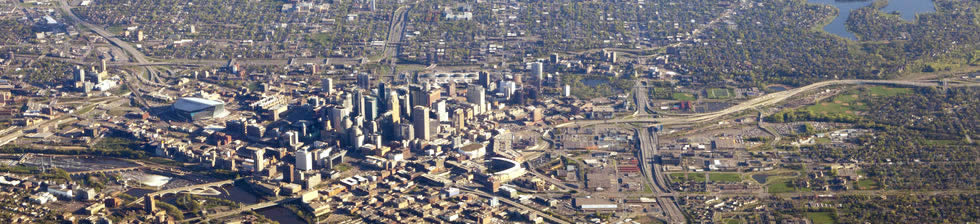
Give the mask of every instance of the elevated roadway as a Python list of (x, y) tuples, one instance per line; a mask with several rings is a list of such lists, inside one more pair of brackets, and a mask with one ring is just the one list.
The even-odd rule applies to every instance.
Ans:
[[(772, 105), (804, 92), (824, 87), (836, 85), (889, 85), (904, 86), (927, 87), (937, 87), (941, 84), (936, 81), (911, 81), (883, 80), (831, 80), (812, 84), (802, 87), (768, 94), (742, 102), (734, 106), (721, 110), (713, 112), (692, 114), (687, 116), (667, 117), (662, 117), (658, 118), (634, 116), (620, 119), (602, 120), (586, 120), (574, 121), (557, 125), (556, 127), (588, 126), (602, 124), (635, 123), (646, 123), (668, 125), (698, 123), (712, 120), (727, 115), (734, 114), (745, 110)], [(963, 83), (959, 84), (950, 84), (944, 86), (946, 87), (979, 87), (980, 83)]]

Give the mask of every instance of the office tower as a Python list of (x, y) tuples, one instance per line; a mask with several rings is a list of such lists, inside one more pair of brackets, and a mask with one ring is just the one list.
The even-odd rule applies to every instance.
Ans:
[(156, 210), (156, 206), (155, 199), (152, 194), (146, 194), (144, 197), (144, 202), (145, 208), (144, 208), (147, 213), (151, 213), (151, 215), (153, 211)]
[(333, 91), (334, 87), (334, 83), (332, 79), (330, 78), (325, 78), (321, 80), (321, 85), (322, 91), (328, 94), (331, 94)]
[(391, 112), (392, 122), (395, 123), (399, 123), (401, 119), (400, 112), (399, 96), (397, 92), (391, 91), (388, 100), (388, 106), (387, 110)]
[(295, 163), (296, 169), (302, 170), (305, 171), (313, 169), (313, 153), (308, 151), (304, 148), (296, 152), (295, 157)]
[(422, 106), (431, 107), (438, 100), (441, 98), (441, 94), (442, 90), (437, 88), (432, 88), (427, 90), (425, 104), (427, 104)]
[(362, 129), (356, 128), (351, 128), (348, 133), (350, 145), (354, 147), (352, 148), (358, 149), (362, 146), (366, 137), (361, 130)]
[(455, 81), (450, 81), (447, 85), (447, 94), (449, 98), (452, 98), (456, 97), (456, 91), (457, 85)]
[(299, 145), (299, 133), (295, 131), (288, 131), (283, 135), (285, 135), (287, 144), (290, 146), (295, 146)]
[(570, 97), (571, 95), (571, 90), (570, 85), (568, 85), (566, 84), (563, 89), (563, 96), (566, 97)]
[(308, 122), (302, 122), (301, 125), (300, 133), (300, 137), (305, 137), (309, 136), (308, 127)]
[(505, 98), (509, 99), (513, 95), (517, 88), (517, 86), (515, 82), (511, 81), (500, 80), (499, 84), (498, 85), (498, 91), (502, 93), (504, 93)]
[(425, 100), (426, 101), (427, 100), (426, 91), (421, 85), (411, 85), (409, 88), (410, 103), (410, 107), (408, 108), (412, 108), (416, 106), (426, 106)]
[(284, 174), (283, 180), (288, 183), (292, 183), (296, 182), (295, 179), (295, 169), (293, 164), (286, 164), (283, 168), (283, 176)]
[(353, 107), (354, 111), (352, 112), (351, 116), (362, 116), (364, 113), (365, 108), (364, 101), (364, 97), (361, 90), (357, 90), (354, 92), (353, 101)]
[(413, 125), (410, 123), (402, 123), (404, 124), (399, 124), (396, 126), (395, 133), (394, 133), (397, 138), (401, 140), (411, 140), (415, 138)]
[(388, 100), (391, 94), (387, 84), (383, 82), (379, 82), (378, 87), (377, 93), (378, 101), (378, 110), (382, 112), (386, 112), (389, 109)]
[[(349, 93), (345, 92), (342, 96), (343, 97), (342, 100), (343, 100), (341, 104), (346, 108), (353, 108), (353, 95)], [(350, 113), (349, 111), (348, 113)]]
[(454, 128), (458, 130), (462, 129), (465, 125), (465, 117), (464, 110), (461, 108), (456, 108), (453, 114), (453, 124)]
[(357, 75), (357, 84), (359, 88), (366, 90), (370, 90), (370, 79), (371, 79), (370, 75), (366, 74), (361, 74)]
[(416, 138), (424, 140), (430, 140), (430, 131), (431, 129), (428, 108), (423, 106), (415, 106), (413, 109), (413, 118), (414, 134)]
[(370, 96), (366, 96), (364, 100), (365, 107), (364, 110), (364, 116), (366, 120), (371, 121), (376, 120), (378, 116), (378, 107), (379, 109), (378, 100), (374, 97)]
[(435, 104), (437, 120), (441, 122), (445, 121), (449, 121), (449, 115), (446, 107), (447, 103), (446, 100), (441, 100), (435, 103)]
[(265, 149), (256, 149), (253, 156), (254, 160), (254, 173), (258, 173), (262, 171), (264, 167), (264, 158), (263, 158), (265, 151)]
[(83, 68), (79, 66), (76, 66), (74, 72), (74, 81), (77, 82), (84, 82), (85, 80), (85, 72)]
[(476, 114), (483, 114), (486, 109), (486, 94), (483, 87), (478, 85), (470, 85), (467, 89), (467, 102), (476, 105)]
[(490, 74), (487, 72), (480, 72), (478, 78), (477, 86), (478, 84), (484, 88), (489, 88), (492, 81), (491, 79), (490, 81)]
[(543, 63), (539, 62), (535, 62), (530, 65), (532, 65), (531, 67), (532, 75), (540, 82), (544, 77), (543, 67)]
[(343, 119), (348, 116), (347, 115), (346, 108), (340, 106), (329, 107), (328, 113), (330, 120), (331, 127), (333, 127), (335, 132), (339, 132), (343, 131), (343, 123), (342, 125)]
[(406, 118), (411, 117), (412, 110), (412, 106), (413, 107), (411, 103), (412, 96), (410, 95), (403, 95), (401, 99), (399, 111), (400, 109), (402, 114)]

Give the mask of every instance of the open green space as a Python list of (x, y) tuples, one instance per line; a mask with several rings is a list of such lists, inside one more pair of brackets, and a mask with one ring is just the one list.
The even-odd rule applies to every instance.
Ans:
[(835, 223), (835, 222), (831, 213), (832, 212), (810, 212), (806, 213), (808, 220), (809, 218), (811, 222), (815, 224), (831, 224)]
[(878, 184), (874, 181), (870, 179), (862, 179), (856, 182), (857, 187), (861, 190), (867, 190), (878, 189)]
[(873, 86), (868, 88), (867, 89), (867, 93), (868, 92), (873, 95), (871, 96), (882, 97), (893, 96), (901, 94), (905, 94), (912, 93), (912, 89), (908, 88), (895, 88), (880, 86)]
[(707, 93), (707, 98), (712, 99), (724, 99), (731, 98), (733, 94), (731, 90), (722, 88), (711, 88), (706, 91)]
[(709, 174), (709, 178), (711, 181), (718, 182), (740, 182), (741, 180), (741, 175), (737, 173), (717, 173), (713, 172)]
[(675, 100), (687, 101), (696, 100), (695, 96), (693, 94), (687, 93), (673, 93), (671, 97)]
[(675, 182), (704, 182), (706, 179), (703, 173), (671, 173), (670, 176), (672, 180), (675, 180)]
[(791, 177), (777, 178), (772, 177), (767, 181), (768, 191), (770, 193), (786, 193), (793, 192), (802, 191), (806, 192), (811, 190), (805, 188), (798, 188), (794, 187), (792, 183), (791, 184), (792, 179)]
[(895, 88), (880, 86), (871, 86), (873, 87), (863, 88), (859, 91), (854, 91), (846, 93), (833, 97), (831, 100), (817, 103), (817, 104), (805, 107), (804, 110), (819, 114), (844, 114), (842, 113), (852, 114), (856, 111), (862, 111), (867, 110), (866, 105), (858, 99), (870, 96), (873, 97), (883, 97), (892, 96), (900, 94), (911, 93), (913, 90), (906, 88)]
[(673, 99), (673, 91), (667, 88), (661, 87), (656, 87), (648, 89), (650, 90), (651, 98), (658, 99)]
[(742, 180), (740, 174), (731, 172), (709, 172), (707, 178), (704, 173), (673, 173), (669, 174), (670, 178), (676, 182), (703, 182), (709, 179), (715, 182), (739, 182)]

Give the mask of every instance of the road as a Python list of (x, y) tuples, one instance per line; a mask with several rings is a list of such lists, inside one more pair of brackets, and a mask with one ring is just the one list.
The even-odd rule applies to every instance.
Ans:
[(104, 38), (114, 45), (122, 49), (127, 52), (130, 56), (140, 63), (148, 63), (149, 61), (144, 55), (135, 48), (128, 43), (117, 38), (111, 33), (98, 26), (92, 24), (84, 21), (77, 17), (71, 10), (68, 1), (59, 1), (59, 6), (63, 13), (69, 17), (74, 21), (79, 24), (91, 30)]
[[(158, 191), (149, 193), (148, 195), (159, 196), (174, 193), (178, 193), (182, 191), (186, 191), (195, 189), (199, 188), (203, 188), (221, 186), (234, 183), (235, 180), (225, 180), (223, 181), (219, 181), (206, 183), (181, 187), (163, 190)], [(128, 204), (131, 205), (142, 203), (144, 199), (143, 197), (140, 197)]]
[(211, 223), (208, 221), (223, 218), (229, 216), (236, 215), (246, 211), (252, 211), (288, 203), (300, 199), (293, 197), (288, 197), (282, 198), (276, 200), (259, 203), (249, 205), (236, 209), (228, 211), (218, 213), (210, 214), (205, 215), (203, 219), (199, 217), (183, 220), (184, 223), (189, 223), (197, 221), (200, 221), (196, 223)]
[(639, 141), (639, 150), (638, 152), (640, 159), (641, 170), (648, 184), (650, 184), (654, 195), (657, 196), (657, 202), (661, 208), (665, 218), (668, 223), (686, 223), (685, 217), (676, 203), (672, 195), (669, 195), (670, 191), (663, 173), (660, 169), (660, 165), (654, 163), (654, 157), (657, 153), (657, 136), (648, 128), (637, 130), (637, 137)]
[[(745, 101), (731, 107), (721, 110), (712, 112), (692, 114), (687, 116), (669, 117), (662, 117), (658, 118), (634, 116), (619, 119), (603, 120), (582, 120), (565, 123), (555, 126), (559, 128), (577, 126), (588, 126), (602, 124), (633, 123), (652, 123), (665, 125), (688, 124), (709, 121), (723, 116), (741, 112), (745, 110), (768, 106), (778, 103), (798, 94), (823, 87), (835, 85), (892, 85), (926, 87), (936, 87), (940, 85), (935, 81), (907, 81), (885, 80), (831, 80), (812, 84), (802, 87), (768, 94)], [(952, 84), (946, 86), (948, 87), (979, 87), (980, 83), (969, 83), (965, 84)]]

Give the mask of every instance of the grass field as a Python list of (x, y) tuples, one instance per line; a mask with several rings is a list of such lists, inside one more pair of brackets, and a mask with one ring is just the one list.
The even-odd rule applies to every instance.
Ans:
[(862, 89), (862, 91), (845, 93), (832, 98), (832, 100), (820, 102), (814, 105), (805, 107), (806, 110), (819, 114), (839, 114), (843, 113), (852, 114), (856, 111), (863, 111), (868, 109), (863, 102), (859, 101), (860, 97), (866, 93), (874, 97), (882, 97), (893, 96), (901, 94), (911, 93), (913, 89), (905, 88), (894, 88), (879, 86), (874, 86)]
[(712, 99), (725, 99), (729, 98), (733, 95), (729, 89), (717, 88), (711, 88), (706, 91), (707, 93), (707, 98)]
[(878, 189), (878, 186), (876, 182), (872, 180), (868, 179), (862, 179), (858, 181), (857, 180), (856, 184), (859, 189), (863, 190), (867, 190)]
[(702, 173), (686, 173), (687, 176), (685, 178), (685, 173), (672, 173), (669, 175), (671, 179), (676, 181), (677, 182), (687, 182), (691, 181), (696, 182), (703, 182), (706, 180), (704, 174)]
[(689, 101), (696, 100), (695, 96), (693, 94), (687, 93), (674, 93), (673, 92), (672, 97), (674, 100)]
[(873, 87), (869, 87), (867, 91), (873, 96), (893, 96), (903, 94), (912, 93), (912, 89), (906, 88), (892, 88), (880, 86), (871, 86)]
[(805, 107), (805, 110), (811, 111), (818, 114), (828, 114), (851, 113), (855, 110), (860, 110), (864, 108), (863, 103), (857, 102), (858, 96), (857, 94), (848, 94), (844, 95), (840, 95), (835, 97), (830, 101), (826, 101), (817, 103), (817, 104)]
[(769, 177), (773, 179), (768, 179), (767, 184), (769, 193), (784, 193), (802, 191), (809, 191), (809, 189), (799, 189), (792, 187), (790, 182), (793, 178), (775, 178)]
[(712, 181), (719, 182), (740, 182), (741, 180), (741, 175), (737, 173), (717, 173), (713, 172), (708, 175), (710, 180)]
[[(711, 172), (708, 176), (711, 181), (720, 182), (741, 182), (741, 175), (737, 173), (725, 172)], [(706, 181), (705, 173), (686, 173), (686, 178), (684, 173), (672, 173), (668, 175), (676, 182), (687, 182), (691, 181), (696, 182), (702, 182)]]
[(806, 214), (807, 218), (811, 220), (812, 223), (817, 224), (831, 224), (835, 223), (835, 222), (831, 213), (829, 212), (809, 212), (807, 213)]
[(672, 95), (673, 93), (670, 89), (661, 87), (656, 87), (650, 89), (651, 98), (658, 99), (672, 99)]

